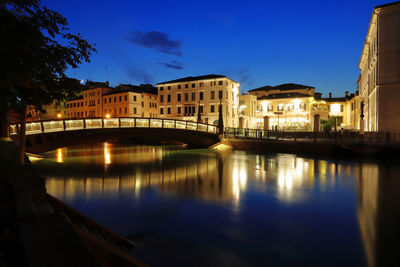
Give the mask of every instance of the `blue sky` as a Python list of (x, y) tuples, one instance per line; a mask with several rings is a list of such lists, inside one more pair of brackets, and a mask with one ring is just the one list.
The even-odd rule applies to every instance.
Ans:
[(79, 69), (70, 70), (66, 73), (71, 77), (85, 80), (104, 81), (108, 80), (114, 86), (123, 83), (139, 84), (144, 83), (156, 83), (188, 76), (211, 74), (221, 74), (241, 83), (241, 87), (244, 91), (266, 85), (275, 85), (292, 82), (314, 86), (326, 96), (330, 91), (335, 96), (342, 96), (347, 89), (351, 92), (356, 91), (356, 81), (359, 73), (358, 64), (372, 12), (374, 6), (387, 3), (387, 1), (369, 0), (331, 0), (243, 1), (215, 1), (123, 0), (107, 1), (48, 0), (41, 2), (46, 6), (59, 12), (67, 18), (73, 33), (81, 33), (90, 43), (95, 43), (98, 51), (92, 58), (90, 63), (82, 64)]

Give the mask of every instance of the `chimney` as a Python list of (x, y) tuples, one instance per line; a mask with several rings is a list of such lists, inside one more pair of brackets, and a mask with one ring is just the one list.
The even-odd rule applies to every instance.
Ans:
[(329, 92), (329, 98), (332, 98), (332, 94), (333, 93)]
[(349, 96), (349, 92), (347, 91), (345, 91), (345, 97), (347, 98)]

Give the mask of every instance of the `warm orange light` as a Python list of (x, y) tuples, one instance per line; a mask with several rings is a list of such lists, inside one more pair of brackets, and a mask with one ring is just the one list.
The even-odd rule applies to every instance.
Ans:
[(57, 116), (57, 118), (61, 118), (62, 117), (61, 113), (58, 113)]
[(106, 114), (106, 118), (110, 118), (110, 114)]

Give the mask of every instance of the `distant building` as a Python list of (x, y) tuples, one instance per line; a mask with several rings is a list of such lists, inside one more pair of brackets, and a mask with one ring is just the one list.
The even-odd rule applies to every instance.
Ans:
[(373, 11), (359, 64), (359, 68), (361, 72), (361, 76), (359, 80), (359, 96), (364, 105), (363, 111), (365, 116), (364, 121), (364, 129), (367, 131), (400, 131), (400, 55), (399, 51), (400, 47), (400, 2), (395, 2), (386, 5), (376, 6)]
[(254, 95), (249, 94), (245, 95), (240, 95), (239, 98), (239, 128), (252, 128), (252, 129), (256, 128), (257, 124), (256, 112), (257, 104), (257, 97)]
[(222, 105), (223, 121), (225, 127), (238, 127), (238, 121), (239, 89), (240, 84), (225, 76), (219, 75), (203, 75), (205, 76), (187, 77), (157, 84), (159, 101), (159, 113), (161, 118), (166, 118), (179, 119), (191, 121), (197, 121), (199, 111), (201, 115), (201, 121), (210, 124), (217, 124), (219, 115), (218, 110), (220, 101)]
[(256, 125), (257, 129), (267, 129), (272, 130), (276, 129), (286, 131), (322, 131), (322, 121), (326, 121), (331, 118), (335, 118), (337, 123), (338, 129), (356, 130), (358, 126), (357, 121), (359, 115), (357, 107), (358, 99), (354, 94), (350, 95), (346, 92), (344, 97), (333, 97), (330, 92), (328, 98), (322, 98), (321, 93), (315, 92), (315, 87), (291, 83), (274, 86), (265, 86), (248, 91), (252, 95), (257, 96)]
[(158, 110), (157, 89), (150, 85), (141, 85), (139, 86), (122, 84), (114, 88), (108, 87), (108, 83), (97, 83), (91, 82), (87, 84), (88, 88), (84, 90), (81, 97), (71, 100), (66, 102), (67, 112), (67, 118), (84, 118), (107, 117), (158, 117)]

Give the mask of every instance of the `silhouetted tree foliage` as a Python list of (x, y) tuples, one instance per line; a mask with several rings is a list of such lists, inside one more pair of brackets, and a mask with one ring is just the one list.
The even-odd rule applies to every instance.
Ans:
[[(79, 82), (73, 79), (68, 79), (65, 75), (65, 71), (69, 68), (76, 68), (83, 62), (89, 62), (90, 55), (97, 50), (79, 34), (70, 34), (67, 19), (57, 12), (40, 5), (40, 0), (0, 0), (0, 35), (2, 39), (0, 43), (0, 108), (3, 132), (5, 119), (10, 109), (15, 110), (22, 114), (21, 125), (21, 132), (25, 133), (25, 117), (27, 105), (33, 105), (40, 109), (42, 105), (49, 104), (54, 100), (61, 100), (71, 96), (81, 89)], [(20, 140), (20, 146), (24, 146), (24, 140)]]

